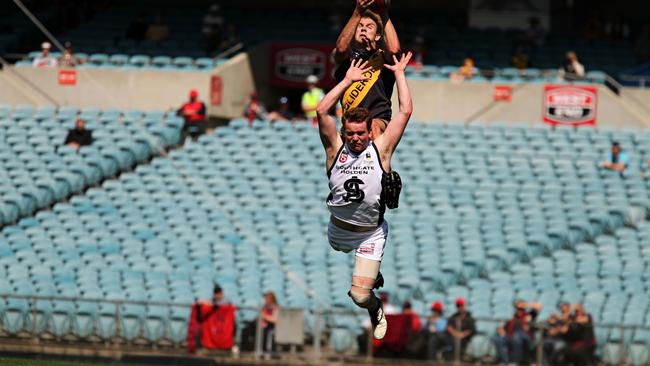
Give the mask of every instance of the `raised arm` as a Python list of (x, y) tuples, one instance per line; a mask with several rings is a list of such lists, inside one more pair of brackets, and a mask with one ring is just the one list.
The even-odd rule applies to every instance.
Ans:
[(383, 36), (385, 41), (387, 57), (392, 57), (392, 55), (398, 55), (401, 51), (401, 47), (399, 39), (395, 28), (391, 20), (388, 18), (385, 25), (384, 30), (384, 34)]
[(329, 112), (335, 105), (348, 87), (354, 82), (368, 79), (367, 73), (370, 69), (367, 61), (359, 60), (355, 60), (351, 65), (346, 74), (345, 78), (331, 90), (329, 91), (317, 106), (317, 113), (320, 137), (329, 159), (331, 154), (335, 154), (342, 143), (339, 133), (336, 128), (336, 122)]
[(338, 64), (345, 60), (349, 56), (351, 44), (355, 34), (356, 28), (361, 18), (361, 15), (375, 0), (360, 0), (354, 10), (350, 18), (344, 27), (339, 36), (336, 43), (336, 47), (334, 53), (335, 62)]
[(397, 88), (399, 103), (399, 111), (394, 115), (383, 134), (375, 140), (377, 146), (380, 150), (384, 158), (390, 159), (401, 138), (411, 116), (413, 107), (410, 92), (405, 75), (405, 69), (412, 56), (410, 52), (404, 55), (398, 60), (394, 54), (393, 56), (394, 65), (385, 65), (385, 67), (394, 72)]

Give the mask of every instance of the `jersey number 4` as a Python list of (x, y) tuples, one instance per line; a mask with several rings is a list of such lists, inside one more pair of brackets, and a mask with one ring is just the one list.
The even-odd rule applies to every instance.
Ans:
[(346, 181), (343, 186), (346, 191), (347, 192), (343, 198), (347, 202), (354, 202), (358, 203), (362, 202), (365, 197), (365, 193), (359, 187), (365, 183), (356, 177), (352, 177)]

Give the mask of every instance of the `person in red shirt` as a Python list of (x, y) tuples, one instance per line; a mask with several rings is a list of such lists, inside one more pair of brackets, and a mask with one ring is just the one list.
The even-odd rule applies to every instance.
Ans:
[(200, 135), (205, 132), (206, 116), (206, 107), (204, 103), (198, 99), (198, 90), (192, 89), (189, 94), (189, 101), (181, 106), (181, 108), (177, 111), (177, 115), (182, 116), (185, 121), (183, 129), (183, 140), (189, 134), (194, 140)]
[(416, 312), (412, 309), (412, 305), (409, 301), (405, 301), (407, 302), (404, 302), (403, 307), (402, 314), (411, 317), (411, 328), (412, 332), (417, 333), (418, 333), (422, 330), (422, 326), (420, 318)]

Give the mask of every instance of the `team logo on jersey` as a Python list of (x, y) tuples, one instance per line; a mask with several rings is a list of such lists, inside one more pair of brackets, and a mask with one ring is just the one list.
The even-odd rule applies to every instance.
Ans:
[(375, 243), (370, 243), (369, 245), (365, 246), (359, 247), (357, 251), (358, 254), (364, 254), (371, 255), (374, 253), (375, 249)]
[(342, 164), (346, 162), (348, 158), (348, 155), (344, 153), (343, 153), (340, 155), (339, 162), (340, 163)]
[(345, 189), (346, 193), (343, 198), (345, 202), (354, 202), (358, 203), (362, 202), (365, 197), (365, 193), (359, 187), (365, 183), (354, 175), (353, 177), (344, 182), (343, 188)]
[(365, 158), (367, 161), (371, 161), (372, 157), (370, 153), (368, 153), (370, 152), (366, 153)]

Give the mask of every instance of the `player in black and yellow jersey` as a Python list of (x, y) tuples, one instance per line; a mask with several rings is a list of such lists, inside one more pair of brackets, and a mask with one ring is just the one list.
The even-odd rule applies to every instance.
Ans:
[(368, 109), (373, 122), (372, 127), (372, 137), (375, 138), (382, 134), (391, 118), (392, 114), (391, 99), (395, 82), (394, 74), (384, 68), (384, 64), (393, 64), (393, 55), (400, 54), (400, 43), (395, 29), (391, 21), (386, 14), (376, 14), (370, 10), (375, 0), (359, 0), (352, 15), (339, 36), (334, 54), (337, 65), (335, 76), (338, 83), (343, 79), (352, 61), (362, 59), (369, 62), (370, 69), (366, 74), (367, 79), (353, 83), (343, 94), (341, 98), (341, 105), (344, 113), (356, 107), (362, 107)]

